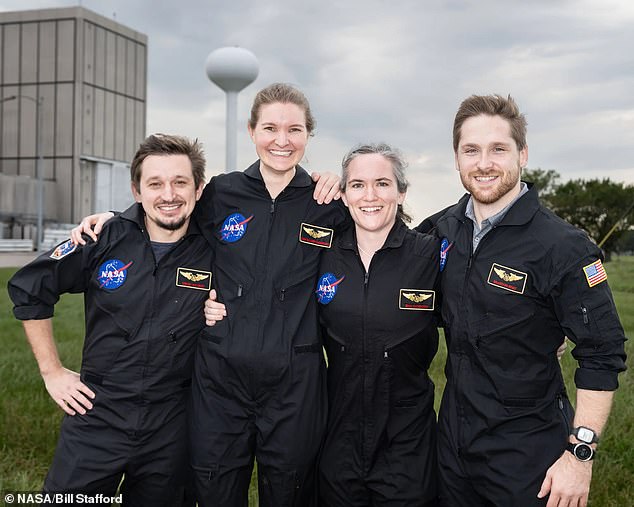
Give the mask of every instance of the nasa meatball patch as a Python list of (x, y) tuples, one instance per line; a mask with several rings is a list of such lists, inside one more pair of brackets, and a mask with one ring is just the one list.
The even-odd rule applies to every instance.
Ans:
[(211, 279), (212, 277), (211, 272), (182, 267), (177, 268), (176, 285), (180, 287), (209, 291), (211, 288)]
[(489, 284), (499, 288), (520, 294), (523, 294), (525, 289), (528, 274), (493, 262), (487, 281)]
[(440, 249), (440, 254), (439, 258), (440, 258), (439, 264), (440, 268), (439, 267), (440, 272), (444, 271), (447, 261), (447, 254), (453, 245), (453, 242), (449, 243), (448, 238), (443, 238), (441, 242)]
[(125, 263), (118, 259), (110, 259), (103, 263), (98, 269), (97, 278), (100, 288), (111, 290), (115, 290), (121, 287), (125, 282), (127, 278), (127, 269), (134, 263), (132, 261)]
[(331, 247), (334, 231), (328, 228), (313, 225), (301, 222), (299, 234), (299, 241), (308, 244), (324, 248), (329, 248)]
[(433, 311), (435, 306), (435, 291), (431, 290), (409, 289), (400, 289), (399, 294), (399, 308), (403, 310)]
[(230, 243), (238, 242), (247, 232), (248, 223), (253, 219), (253, 215), (247, 218), (246, 218), (240, 213), (234, 213), (226, 217), (221, 227), (220, 233), (221, 240)]
[(321, 275), (317, 284), (316, 294), (318, 303), (325, 305), (329, 304), (335, 297), (337, 293), (339, 284), (345, 279), (345, 275), (338, 279), (334, 274), (328, 272)]

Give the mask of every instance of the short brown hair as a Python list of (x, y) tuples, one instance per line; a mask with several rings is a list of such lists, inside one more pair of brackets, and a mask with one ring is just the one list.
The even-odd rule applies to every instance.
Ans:
[(453, 129), (453, 142), (454, 152), (457, 152), (461, 136), (461, 127), (467, 119), (481, 115), (494, 116), (499, 116), (508, 121), (511, 131), (511, 136), (515, 140), (518, 150), (523, 150), (526, 146), (526, 130), (527, 122), (525, 116), (520, 112), (517, 103), (509, 94), (506, 98), (497, 94), (483, 96), (473, 95), (464, 100), (461, 104), (456, 114)]
[(131, 179), (137, 191), (140, 191), (141, 168), (143, 162), (148, 156), (155, 155), (186, 155), (190, 160), (192, 167), (192, 172), (196, 189), (205, 182), (205, 159), (201, 144), (196, 138), (193, 142), (187, 138), (182, 136), (157, 133), (149, 136), (141, 143), (132, 161), (130, 169)]
[(273, 83), (257, 93), (252, 106), (249, 121), (249, 125), (251, 129), (255, 129), (260, 116), (260, 108), (264, 105), (275, 103), (289, 103), (294, 104), (303, 109), (305, 116), (306, 127), (308, 134), (312, 135), (315, 127), (315, 121), (310, 108), (309, 102), (303, 93), (292, 85), (284, 83)]

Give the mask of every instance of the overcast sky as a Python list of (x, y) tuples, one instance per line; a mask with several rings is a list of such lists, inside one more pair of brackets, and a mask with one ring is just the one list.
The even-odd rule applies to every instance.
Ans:
[(407, 203), (417, 219), (456, 201), (463, 192), (453, 161), (451, 130), (454, 115), (460, 101), (471, 94), (512, 94), (528, 118), (529, 168), (555, 169), (564, 179), (605, 177), (634, 184), (634, 3), (630, 0), (443, 0), (265, 0), (184, 0), (179, 2), (155, 0), (85, 0), (81, 2), (45, 0), (0, 0), (0, 11), (81, 5), (149, 36), (148, 87), (148, 132), (177, 133), (199, 138), (205, 145), (210, 175), (221, 171), (224, 165), (224, 93), (207, 79), (203, 65), (212, 49), (235, 44), (255, 52), (261, 68), (257, 80), (242, 92), (239, 99), (238, 167), (246, 167), (257, 158), (245, 127), (251, 102), (257, 90), (275, 81), (294, 83), (306, 93), (317, 121), (316, 136), (310, 140), (304, 165), (307, 169), (339, 171), (342, 155), (357, 142), (386, 141), (401, 149), (410, 163), (409, 178), (412, 184)]

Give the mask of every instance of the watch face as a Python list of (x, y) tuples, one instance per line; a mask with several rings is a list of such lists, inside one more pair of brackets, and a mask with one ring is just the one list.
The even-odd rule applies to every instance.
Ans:
[(574, 449), (574, 453), (575, 457), (581, 461), (587, 461), (591, 459), (593, 454), (593, 450), (589, 445), (585, 444), (577, 444)]
[(590, 443), (593, 441), (594, 437), (594, 433), (593, 431), (589, 429), (584, 427), (580, 427), (577, 432), (577, 439), (581, 441), (586, 443)]

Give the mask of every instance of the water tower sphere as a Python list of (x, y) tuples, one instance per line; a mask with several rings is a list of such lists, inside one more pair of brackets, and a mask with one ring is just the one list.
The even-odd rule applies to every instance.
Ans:
[(226, 92), (238, 92), (247, 86), (255, 80), (258, 74), (259, 68), (257, 59), (253, 53), (243, 48), (237, 47), (224, 47), (211, 52), (207, 58), (205, 67), (207, 75), (210, 80)]

